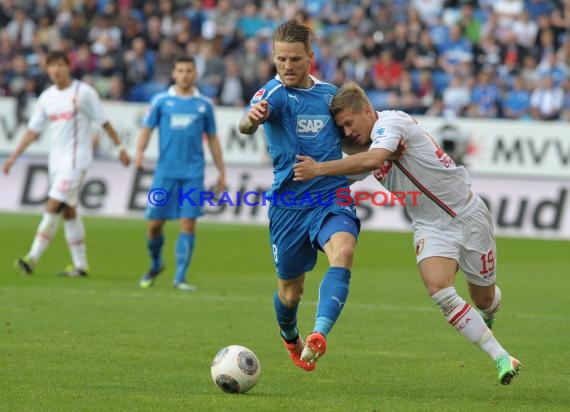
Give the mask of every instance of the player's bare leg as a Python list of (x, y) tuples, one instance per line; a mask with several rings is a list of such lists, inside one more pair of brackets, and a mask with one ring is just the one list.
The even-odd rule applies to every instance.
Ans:
[(292, 279), (278, 279), (278, 290), (274, 295), (274, 302), (277, 320), (284, 345), (291, 359), (295, 365), (307, 371), (311, 371), (315, 369), (316, 364), (310, 364), (300, 359), (304, 344), (297, 327), (297, 311), (304, 289), (305, 274), (304, 273)]
[(495, 315), (500, 308), (501, 298), (502, 296), (501, 291), (496, 285), (482, 286), (475, 285), (468, 282), (469, 293), (473, 302), (481, 314), (487, 326), (491, 329), (494, 323)]
[(163, 220), (148, 220), (147, 239), (147, 245), (151, 259), (151, 266), (149, 270), (139, 281), (139, 286), (143, 288), (151, 287), (154, 283), (156, 277), (163, 271), (164, 267), (161, 254), (164, 241), (163, 228), (165, 221)]
[(61, 207), (62, 205), (60, 201), (48, 197), (44, 214), (36, 232), (36, 234), (30, 250), (26, 256), (18, 259), (16, 265), (24, 274), (31, 275), (37, 262), (49, 246), (57, 231), (59, 224)]
[[(352, 262), (356, 243), (356, 239), (352, 233), (339, 231), (333, 234), (323, 248), (328, 258), (330, 267), (321, 283), (319, 291), (319, 299), (315, 325), (312, 333), (307, 337), (303, 351), (300, 358), (312, 364), (324, 355), (327, 349), (326, 337), (340, 314), (348, 296)], [(340, 219), (350, 219), (346, 217), (336, 216)]]
[(458, 269), (457, 261), (442, 257), (430, 257), (421, 261), (418, 265), (422, 279), (431, 298), (440, 308), (450, 325), (468, 340), (478, 346), (488, 354), (495, 362), (499, 372), (499, 383), (508, 384), (517, 373), (521, 365), (519, 361), (511, 357), (494, 337), (492, 332), (486, 325), (482, 317), (477, 310), (463, 300), (457, 293), (454, 286), (455, 274)]

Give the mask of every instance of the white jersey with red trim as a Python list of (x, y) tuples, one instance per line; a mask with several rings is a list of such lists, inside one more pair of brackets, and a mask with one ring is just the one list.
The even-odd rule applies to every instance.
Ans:
[[(445, 224), (462, 211), (468, 202), (471, 185), (469, 176), (464, 166), (457, 166), (454, 162), (440, 147), (432, 136), (422, 128), (409, 114), (399, 111), (380, 111), (378, 119), (372, 128), (370, 149), (377, 149), (382, 148), (392, 151), (396, 150), (401, 139), (407, 143), (407, 150), (401, 159), (397, 161), (387, 161), (378, 169), (372, 173), (390, 192), (406, 192), (405, 200), (406, 210), (413, 223), (436, 224)], [(408, 192), (422, 192), (413, 196)]]
[(53, 85), (46, 89), (39, 97), (35, 105), (33, 113), (28, 123), (28, 128), (38, 133), (43, 133), (46, 127), (50, 138), (49, 171), (56, 172), (74, 170), (86, 170), (92, 161), (93, 151), (91, 137), (91, 121), (102, 127), (108, 120), (104, 114), (98, 94), (92, 87), (83, 82), (74, 79), (69, 87), (62, 90)]

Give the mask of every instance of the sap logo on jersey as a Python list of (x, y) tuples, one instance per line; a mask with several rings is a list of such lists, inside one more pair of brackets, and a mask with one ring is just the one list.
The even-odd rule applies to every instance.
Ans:
[(311, 116), (305, 115), (297, 116), (297, 135), (300, 137), (316, 137), (328, 122), (330, 120), (330, 116), (324, 115), (319, 115)]
[(193, 123), (197, 116), (192, 114), (174, 114), (171, 116), (170, 123), (170, 127), (173, 129), (183, 129), (187, 127)]

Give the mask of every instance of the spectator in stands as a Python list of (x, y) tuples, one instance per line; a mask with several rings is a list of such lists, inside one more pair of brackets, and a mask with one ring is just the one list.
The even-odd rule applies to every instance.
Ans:
[(494, 72), (492, 67), (486, 67), (478, 75), (477, 81), (472, 90), (471, 97), (471, 104), (468, 110), (469, 115), (473, 117), (484, 118), (495, 118), (498, 114), (500, 94), (499, 89), (494, 81)]
[(555, 86), (552, 76), (546, 76), (541, 79), (539, 86), (533, 90), (530, 101), (532, 118), (539, 120), (555, 120), (559, 118), (564, 105), (564, 92), (562, 88), (558, 86)]
[(84, 43), (70, 53), (70, 59), (71, 65), (70, 69), (71, 71), (71, 75), (76, 78), (81, 78), (87, 74), (91, 74), (96, 71), (97, 67), (97, 58), (91, 51), (88, 44)]
[(523, 85), (525, 89), (530, 90), (534, 89), (537, 84), (539, 79), (538, 76), (536, 59), (533, 54), (529, 54), (524, 57), (523, 61), (523, 65), (520, 73), (523, 81)]
[(506, 91), (502, 100), (502, 111), (503, 117), (511, 119), (521, 119), (528, 118), (530, 114), (530, 92), (524, 88), (524, 83), (521, 75), (518, 75), (513, 78), (512, 87), (511, 89)]
[(153, 78), (154, 64), (154, 56), (152, 51), (146, 49), (146, 45), (144, 41), (141, 37), (139, 37), (132, 40), (132, 48), (124, 53), (124, 60), (126, 71), (126, 79), (128, 84), (132, 85), (148, 81)]
[(560, 85), (568, 76), (569, 70), (565, 63), (558, 61), (557, 54), (552, 53), (547, 56), (546, 59), (539, 64), (536, 69), (538, 77), (543, 78), (548, 75), (552, 77), (556, 85)]
[(109, 52), (113, 52), (117, 50), (121, 47), (121, 31), (113, 22), (113, 16), (107, 13), (100, 16), (97, 20), (95, 25), (91, 29), (88, 34), (88, 39), (91, 44), (91, 48), (94, 53), (98, 55), (103, 55)]
[(432, 41), (429, 31), (425, 30), (420, 33), (419, 41), (410, 52), (409, 56), (413, 68), (420, 70), (427, 70), (434, 71), (437, 67), (438, 55), (438, 51)]
[(14, 13), (13, 20), (5, 27), (8, 33), (12, 42), (18, 47), (22, 49), (26, 49), (32, 45), (33, 38), (36, 26), (32, 20), (27, 17), (25, 9), (21, 8), (17, 8)]
[(245, 88), (243, 76), (241, 74), (239, 66), (234, 57), (229, 57), (225, 59), (225, 71), (216, 99), (219, 104), (223, 106), (244, 106), (246, 101), (249, 97), (244, 94)]
[(475, 16), (473, 4), (469, 2), (461, 2), (461, 8), (460, 15), (458, 23), (462, 28), (465, 34), (465, 38), (475, 45), (479, 43), (481, 38), (482, 24), (481, 20)]
[(376, 88), (382, 90), (395, 90), (398, 86), (399, 83), (402, 78), (403, 68), (399, 61), (395, 60), (390, 49), (383, 50), (373, 68), (373, 83)]
[(177, 49), (171, 39), (165, 38), (160, 43), (158, 52), (156, 55), (154, 63), (154, 68), (153, 81), (167, 85), (170, 81), (172, 68), (176, 59)]
[(513, 25), (512, 29), (515, 34), (517, 39), (517, 43), (521, 46), (527, 48), (528, 50), (532, 49), (535, 45), (536, 40), (538, 31), (538, 25), (535, 20), (530, 20), (528, 10), (524, 10), (518, 17), (517, 21)]
[(238, 17), (238, 12), (233, 8), (230, 0), (219, 0), (216, 8), (211, 12), (211, 18), (214, 24), (217, 37), (221, 35), (224, 48), (227, 48), (234, 43)]
[(499, 70), (502, 75), (511, 75), (519, 72), (522, 66), (525, 55), (530, 51), (518, 44), (516, 35), (513, 30), (509, 30), (506, 36), (505, 43), (500, 48), (500, 65)]
[[(272, 43), (269, 35), (280, 22), (293, 17), (313, 28), (317, 34), (314, 63), (310, 71), (326, 81), (339, 84), (348, 80), (358, 81), (370, 94), (373, 102), (392, 101), (395, 95), (374, 89), (372, 68), (383, 50), (391, 49), (394, 59), (402, 65), (402, 76), (409, 72), (413, 81), (413, 92), (421, 101), (425, 100), (418, 85), (421, 70), (430, 70), (435, 91), (443, 95), (453, 73), (466, 79), (487, 65), (498, 66), (497, 77), (492, 81), (506, 92), (511, 89), (512, 76), (521, 74), (526, 89), (533, 90), (538, 77), (549, 71), (557, 84), (565, 78), (570, 64), (570, 36), (565, 34), (570, 23), (570, 0), (524, 0), (525, 8), (520, 14), (503, 12), (520, 8), (521, 0), (395, 0), (390, 2), (345, 0), (333, 3), (320, 0), (262, 2), (250, 0), (186, 1), (168, 0), (111, 2), (107, 0), (49, 0), (25, 1), (3, 0), (0, 7), (0, 89), (9, 94), (13, 58), (23, 53), (28, 63), (26, 76), (35, 77), (40, 91), (47, 82), (39, 64), (48, 49), (65, 49), (72, 55), (82, 55), (86, 43), (97, 56), (96, 67), (89, 77), (101, 92), (108, 90), (110, 76), (128, 79), (125, 57), (133, 55), (132, 40), (143, 37), (147, 51), (158, 53), (162, 41), (172, 42), (175, 51), (185, 51), (195, 57), (200, 87), (207, 96), (216, 97), (224, 71), (223, 60), (230, 55), (236, 55), (246, 90), (253, 84), (257, 62), (272, 55)], [(164, 70), (159, 69), (153, 78), (143, 77), (143, 83), (129, 82), (122, 87), (127, 97), (137, 99), (154, 90), (164, 76)], [(198, 52), (203, 44), (213, 48), (207, 58)], [(238, 22), (248, 35), (238, 35)], [(13, 36), (22, 36), (24, 47)], [(158, 66), (168, 65), (168, 56), (163, 64), (159, 59)], [(16, 29), (23, 18), (22, 31)]]
[(460, 64), (466, 62), (473, 62), (473, 50), (472, 45), (463, 35), (462, 27), (456, 24), (450, 27), (449, 38), (440, 45), (439, 50), (439, 66), (447, 73), (451, 75), (459, 71)]
[(462, 117), (465, 115), (470, 102), (471, 94), (470, 89), (462, 77), (458, 75), (454, 75), (451, 79), (450, 84), (443, 92), (443, 112), (444, 116), (449, 118)]
[(566, 79), (563, 84), (564, 96), (564, 102), (562, 111), (561, 115), (561, 119), (567, 122), (570, 122), (570, 79)]
[[(161, 33), (161, 22), (159, 16), (152, 16), (147, 19), (146, 24), (146, 29), (143, 34), (146, 44), (149, 50), (158, 51), (163, 37)], [(165, 37), (170, 38), (171, 37)]]

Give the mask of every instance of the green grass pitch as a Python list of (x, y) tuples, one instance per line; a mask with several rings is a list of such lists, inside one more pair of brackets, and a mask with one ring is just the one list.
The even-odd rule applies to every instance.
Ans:
[[(279, 338), (271, 300), (276, 283), (265, 227), (234, 226), (199, 223), (196, 248), (188, 279), (199, 288), (199, 293), (187, 294), (173, 289), (174, 245), (178, 229), (176, 221), (167, 224), (165, 254), (167, 268), (152, 289), (138, 289), (137, 279), (148, 268), (144, 220), (85, 218), (91, 271), (89, 279), (66, 279), (54, 275), (70, 262), (62, 228), (32, 277), (22, 277), (13, 267), (14, 260), (28, 250), (40, 216), (0, 214), (0, 411), (13, 411), (469, 411), (506, 410), (551, 411), (570, 410), (570, 298), (570, 242), (498, 239), (498, 280), (503, 292), (503, 305), (495, 325), (495, 336), (525, 364), (521, 374), (509, 387), (496, 384), (496, 370), (490, 359), (449, 327), (426, 294), (417, 273), (410, 235), (363, 231), (357, 250), (348, 303), (329, 338), (328, 353), (320, 360), (316, 372), (306, 373), (291, 364)], [(259, 383), (246, 395), (228, 395), (217, 389), (210, 378), (210, 363), (217, 351), (230, 343), (250, 347), (259, 357), (262, 369)], [(301, 332), (306, 336), (312, 326), (320, 278), (327, 266), (323, 254), (316, 269), (307, 276), (305, 296), (299, 312)], [(466, 297), (463, 276), (458, 274), (457, 288)]]

